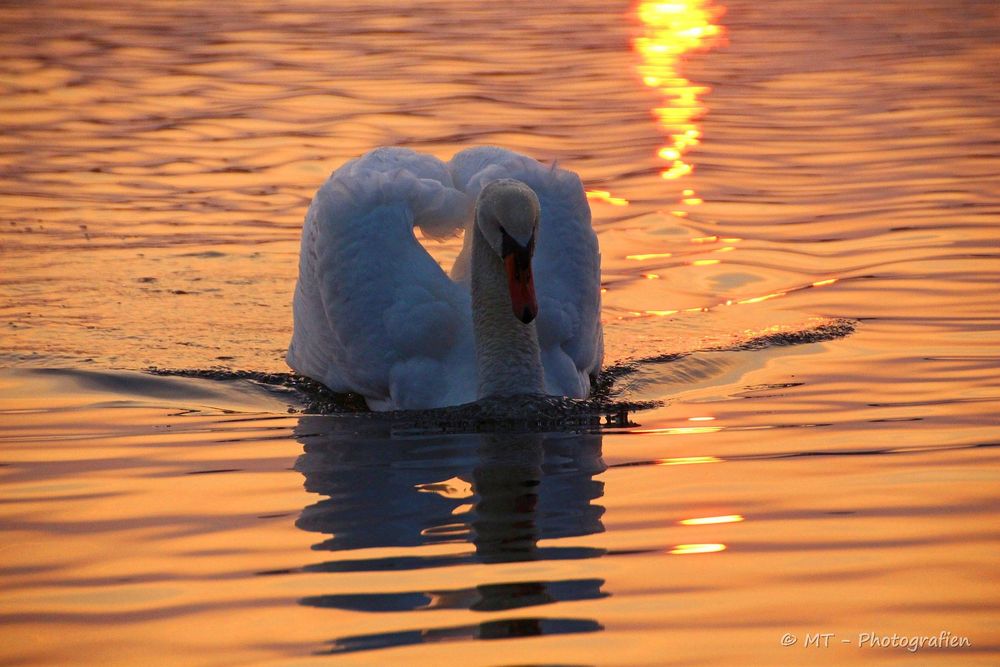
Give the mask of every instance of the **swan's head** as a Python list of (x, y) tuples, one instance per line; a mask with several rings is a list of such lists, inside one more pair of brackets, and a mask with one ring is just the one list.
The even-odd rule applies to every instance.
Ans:
[(537, 316), (538, 308), (532, 276), (531, 263), (540, 216), (540, 207), (537, 196), (531, 188), (519, 181), (512, 179), (502, 179), (486, 184), (478, 198), (476, 208), (476, 222), (480, 231), (492, 249), (501, 257), (508, 281), (512, 308), (515, 316), (525, 324), (529, 323)]

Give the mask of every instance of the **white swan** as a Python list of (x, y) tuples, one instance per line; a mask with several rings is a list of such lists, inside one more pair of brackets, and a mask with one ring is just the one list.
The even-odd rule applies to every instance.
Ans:
[[(600, 319), (600, 256), (584, 191), (577, 175), (504, 149), (478, 146), (458, 153), (449, 163), (402, 148), (379, 148), (340, 167), (317, 192), (308, 210), (302, 235), (299, 275), (293, 302), (294, 330), (286, 361), (297, 372), (321, 382), (334, 391), (360, 393), (373, 410), (434, 408), (465, 403), (484, 397), (536, 393), (585, 398), (603, 359), (603, 335)], [(414, 225), (430, 238), (452, 235), (468, 224), (464, 244), (449, 278), (415, 238)]]

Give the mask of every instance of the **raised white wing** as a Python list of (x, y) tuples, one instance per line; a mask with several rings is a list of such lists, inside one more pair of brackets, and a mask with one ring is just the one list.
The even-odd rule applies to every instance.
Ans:
[(465, 194), (454, 188), (447, 166), (435, 158), (399, 148), (380, 148), (344, 165), (319, 189), (310, 206), (303, 229), (299, 277), (293, 303), (295, 329), (286, 360), (295, 371), (321, 381), (333, 391), (358, 391), (374, 409), (439, 407), (475, 400), (476, 388), (469, 290), (449, 279), (413, 235), (412, 226), (419, 226), (425, 235), (440, 237), (456, 233), (470, 216), (471, 203)]

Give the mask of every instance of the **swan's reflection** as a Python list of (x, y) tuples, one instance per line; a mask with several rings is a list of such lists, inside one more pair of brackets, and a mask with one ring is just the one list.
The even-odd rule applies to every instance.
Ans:
[[(600, 434), (480, 434), (393, 438), (386, 427), (365, 428), (365, 432), (344, 433), (335, 419), (305, 416), (295, 432), (305, 450), (294, 467), (305, 476), (305, 490), (325, 497), (302, 511), (296, 526), (325, 536), (314, 549), (337, 552), (398, 547), (396, 554), (367, 558), (358, 552), (305, 568), (311, 571), (334, 572), (400, 571), (468, 564), (597, 557), (605, 553), (602, 548), (539, 546), (540, 541), (602, 532), (603, 507), (593, 502), (603, 495), (603, 482), (593, 478), (604, 470)], [(463, 609), (487, 612), (604, 597), (600, 578), (545, 581), (519, 581), (466, 586), (443, 590), (411, 590), (389, 593), (332, 594), (303, 597), (302, 604), (363, 612), (411, 612), (436, 609)], [(600, 630), (597, 622), (578, 619), (524, 618), (409, 632), (335, 639), (333, 651), (361, 650), (419, 642), (475, 638)], [(425, 555), (420, 546), (470, 543), (471, 547), (442, 555), (439, 548)]]
[(437, 566), (441, 558), (457, 558), (474, 563), (596, 556), (602, 551), (565, 547), (538, 547), (539, 540), (601, 533), (603, 507), (592, 502), (603, 495), (603, 483), (592, 478), (606, 468), (601, 456), (600, 434), (472, 434), (393, 439), (388, 432), (345, 433), (329, 431), (332, 419), (305, 417), (296, 432), (305, 450), (294, 467), (305, 476), (305, 490), (326, 497), (302, 511), (297, 527), (329, 536), (313, 548), (329, 551), (356, 550), (383, 547), (414, 547), (443, 543), (472, 542), (476, 551), (456, 556), (405, 556), (382, 563), (377, 560), (336, 561), (320, 567), (336, 570), (406, 569)]

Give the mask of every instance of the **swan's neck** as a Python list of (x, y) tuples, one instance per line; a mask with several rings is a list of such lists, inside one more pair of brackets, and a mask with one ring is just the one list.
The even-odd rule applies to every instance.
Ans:
[(535, 322), (524, 324), (514, 316), (505, 272), (501, 258), (493, 251), (477, 226), (474, 222), (471, 276), (471, 295), (478, 375), (478, 397), (544, 394), (544, 380)]

